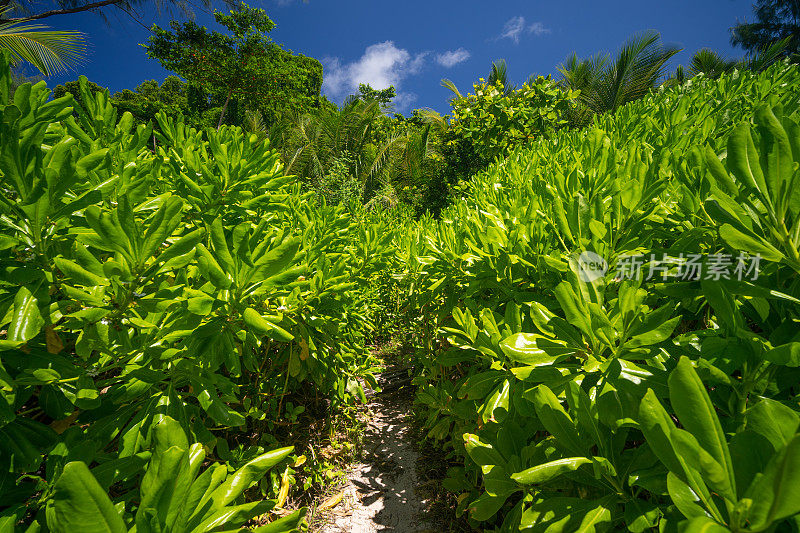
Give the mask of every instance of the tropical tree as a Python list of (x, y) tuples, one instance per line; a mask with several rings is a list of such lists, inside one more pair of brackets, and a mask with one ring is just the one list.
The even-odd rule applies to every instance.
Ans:
[[(507, 64), (504, 58), (493, 61), (486, 83), (491, 86), (495, 86), (498, 82), (502, 85), (504, 94), (507, 95), (518, 88), (511, 83), (508, 74)], [(455, 84), (450, 80), (445, 78), (441, 80), (441, 85), (449, 90), (454, 94), (454, 98), (463, 98), (462, 94)], [(535, 81), (535, 77), (532, 76), (528, 81)], [(480, 81), (484, 81), (482, 78)]]
[(378, 101), (383, 111), (386, 112), (392, 110), (392, 101), (396, 96), (396, 88), (392, 85), (384, 89), (375, 89), (369, 84), (360, 83), (358, 89), (359, 93), (357, 97), (364, 101), (373, 100)]
[(717, 52), (707, 48), (696, 51), (692, 58), (689, 68), (689, 73), (693, 76), (702, 73), (709, 77), (716, 79), (724, 73), (733, 69), (738, 65), (736, 61), (724, 57)]
[(599, 113), (613, 112), (622, 105), (640, 98), (656, 87), (666, 71), (666, 65), (670, 58), (681, 50), (677, 46), (663, 44), (659, 32), (647, 31), (632, 37), (622, 46), (613, 59), (604, 54), (587, 59), (578, 59), (574, 54), (558, 68), (562, 76), (561, 83), (565, 88), (582, 91), (578, 100), (588, 111)]
[(494, 85), (501, 84), (503, 88), (503, 95), (509, 95), (518, 88), (510, 82), (506, 61), (504, 59), (493, 61), (490, 73), (486, 81), (490, 85)]
[(82, 33), (75, 31), (62, 31), (50, 30), (46, 25), (25, 23), (21, 20), (8, 20), (4, 17), (13, 9), (9, 6), (1, 6), (0, 11), (0, 51), (5, 50), (9, 55), (10, 63), (15, 66), (23, 62), (29, 63), (46, 76), (65, 71), (77, 65), (83, 56), (84, 46), (84, 38)]
[[(596, 86), (599, 74), (606, 66), (609, 61), (608, 55), (598, 54), (589, 58), (580, 58), (573, 52), (559, 69), (562, 76), (560, 83), (563, 87), (580, 90), (584, 93), (589, 92), (591, 87)], [(591, 121), (594, 112), (588, 105), (578, 105), (571, 110), (569, 116), (570, 124), (580, 126), (587, 124)], [(585, 99), (581, 98), (579, 102), (583, 104)]]
[[(734, 69), (761, 72), (785, 56), (785, 52), (790, 43), (790, 38), (787, 37), (764, 46), (747, 54), (744, 58), (738, 60), (727, 58), (717, 52), (707, 48), (697, 51), (693, 56), (688, 69), (688, 76), (695, 76), (701, 73), (706, 76), (715, 79), (726, 73), (733, 71)], [(679, 66), (675, 74), (669, 81), (682, 84), (687, 77), (682, 66)]]
[(756, 0), (753, 6), (755, 17), (755, 22), (740, 22), (731, 28), (731, 44), (739, 46), (748, 51), (755, 51), (763, 49), (778, 40), (788, 39), (786, 48), (783, 52), (784, 55), (797, 54), (800, 49), (800, 0)]
[(148, 56), (159, 61), (167, 69), (176, 72), (192, 85), (212, 97), (219, 97), (223, 102), (217, 126), (224, 122), (229, 105), (233, 102), (247, 103), (247, 108), (261, 110), (268, 121), (277, 120), (282, 115), (318, 106), (322, 80), (322, 67), (318, 61), (302, 56), (295, 56), (271, 41), (268, 34), (276, 25), (262, 9), (252, 8), (242, 3), (228, 14), (214, 12), (215, 20), (226, 29), (228, 33), (212, 31), (191, 21), (182, 23), (173, 20), (168, 30), (153, 24), (152, 33), (145, 46)]
[(299, 175), (328, 202), (338, 203), (354, 198), (371, 207), (378, 205), (392, 206), (407, 199), (407, 190), (417, 191), (427, 178), (426, 166), (436, 153), (433, 126), (417, 119), (391, 118), (384, 114), (385, 99), (368, 98), (376, 92), (365, 85), (360, 94), (349, 97), (340, 107), (330, 105), (313, 112), (298, 115), (278, 127), (271, 127), (269, 136), (277, 145), (281, 146), (287, 173)]

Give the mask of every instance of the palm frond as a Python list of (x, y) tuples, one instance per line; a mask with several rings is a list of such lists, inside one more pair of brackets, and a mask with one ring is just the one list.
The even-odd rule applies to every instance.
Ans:
[[(61, 31), (49, 30), (47, 26), (16, 21), (18, 22), (0, 22), (0, 50), (8, 50), (12, 64), (18, 64), (24, 61), (30, 63), (46, 76), (69, 70), (78, 65), (83, 58), (85, 48), (83, 33), (75, 31)], [(0, 17), (12, 9), (8, 6), (0, 8)]]
[(621, 47), (613, 60), (606, 55), (599, 55), (586, 59), (579, 59), (576, 54), (571, 55), (559, 68), (562, 76), (561, 85), (567, 88), (581, 91), (579, 101), (587, 108), (595, 113), (613, 112), (620, 106), (643, 96), (657, 85), (659, 79), (664, 77), (667, 61), (680, 51), (678, 47), (663, 44), (659, 33), (651, 30), (633, 36)]
[(784, 57), (792, 41), (792, 37), (787, 37), (780, 40), (775, 41), (770, 44), (764, 46), (748, 56), (743, 62), (743, 66), (754, 71), (759, 72), (767, 68)]
[(444, 78), (440, 82), (442, 86), (448, 89), (453, 93), (456, 98), (462, 98), (462, 95), (456, 86), (450, 79)]
[(736, 62), (732, 60), (724, 58), (718, 53), (710, 49), (705, 48), (696, 52), (692, 58), (689, 67), (689, 72), (692, 77), (701, 73), (712, 78), (717, 78), (724, 73), (729, 71), (736, 67)]
[(436, 111), (429, 108), (418, 109), (417, 112), (423, 123), (431, 125), (438, 131), (443, 131), (447, 126), (447, 122), (446, 118)]
[(508, 75), (508, 70), (506, 61), (504, 59), (500, 59), (493, 62), (487, 81), (488, 85), (494, 85), (499, 82), (503, 87), (503, 92), (507, 95), (516, 90), (515, 86), (511, 84)]

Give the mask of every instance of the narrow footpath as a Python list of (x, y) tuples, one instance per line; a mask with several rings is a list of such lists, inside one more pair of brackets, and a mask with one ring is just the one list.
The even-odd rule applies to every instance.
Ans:
[(434, 531), (420, 519), (426, 502), (415, 492), (418, 485), (417, 463), (418, 454), (411, 430), (413, 394), (405, 371), (389, 369), (378, 377), (382, 392), (372, 395), (368, 407), (370, 416), (364, 439), (364, 452), (361, 463), (354, 466), (345, 485), (343, 502), (329, 513), (326, 526), (319, 533), (370, 533), (380, 531), (419, 533)]

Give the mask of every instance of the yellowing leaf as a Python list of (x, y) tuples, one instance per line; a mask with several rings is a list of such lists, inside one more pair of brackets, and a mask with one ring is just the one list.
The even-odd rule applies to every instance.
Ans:
[(344, 492), (340, 492), (335, 495), (331, 497), (326, 500), (319, 506), (318, 511), (322, 511), (333, 508), (339, 504), (342, 500), (344, 496)]

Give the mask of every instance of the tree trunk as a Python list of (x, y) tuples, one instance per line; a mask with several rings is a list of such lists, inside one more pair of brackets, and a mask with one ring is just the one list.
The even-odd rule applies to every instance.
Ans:
[(227, 96), (221, 111), (220, 117), (218, 123), (217, 129), (219, 130), (223, 122), (226, 110), (230, 101), (230, 91)]

